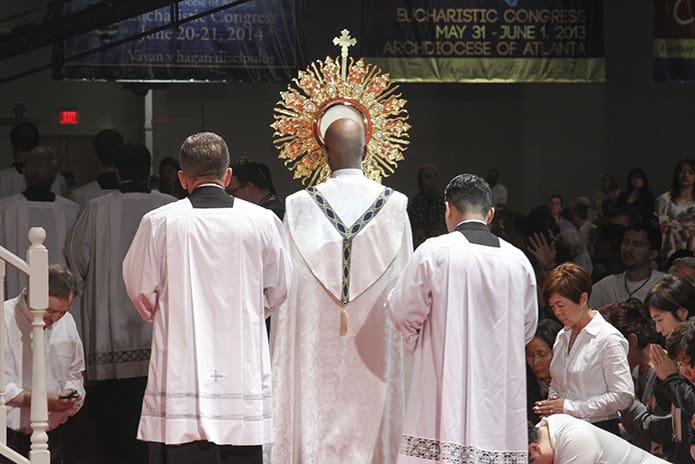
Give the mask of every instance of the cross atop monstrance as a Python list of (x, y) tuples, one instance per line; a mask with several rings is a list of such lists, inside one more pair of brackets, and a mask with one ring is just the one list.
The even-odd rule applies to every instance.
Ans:
[(288, 90), (280, 92), (281, 100), (275, 105), (273, 125), (275, 146), (280, 152), (279, 157), (293, 174), (294, 178), (309, 186), (316, 185), (329, 177), (331, 173), (324, 151), (324, 135), (331, 123), (340, 118), (349, 118), (363, 125), (367, 150), (361, 167), (367, 177), (378, 182), (394, 172), (408, 144), (408, 113), (405, 107), (406, 102), (397, 91), (398, 86), (389, 81), (389, 75), (384, 73), (376, 66), (351, 56), (348, 62), (349, 48), (357, 45), (357, 40), (351, 36), (349, 29), (343, 29), (331, 42), (341, 49), (341, 58), (328, 57), (312, 62), (288, 86)]
[(347, 81), (347, 63), (348, 51), (349, 47), (356, 45), (356, 39), (351, 37), (349, 32), (347, 29), (343, 29), (340, 36), (333, 38), (333, 45), (341, 47), (341, 72), (343, 81)]

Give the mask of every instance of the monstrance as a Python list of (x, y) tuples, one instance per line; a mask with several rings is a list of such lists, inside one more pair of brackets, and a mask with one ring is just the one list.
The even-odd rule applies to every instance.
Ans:
[(408, 144), (408, 113), (405, 107), (406, 102), (397, 91), (399, 87), (389, 81), (389, 73), (383, 73), (377, 66), (349, 57), (348, 49), (357, 42), (345, 28), (339, 37), (333, 38), (333, 44), (341, 48), (341, 59), (328, 57), (313, 62), (288, 85), (288, 90), (280, 93), (281, 97), (274, 108), (274, 144), (280, 152), (279, 157), (293, 174), (294, 179), (300, 179), (304, 185), (312, 186), (326, 179), (330, 173), (323, 147), (325, 131), (332, 122), (341, 118), (351, 118), (364, 126), (368, 154), (361, 165), (366, 176), (378, 182), (394, 172)]

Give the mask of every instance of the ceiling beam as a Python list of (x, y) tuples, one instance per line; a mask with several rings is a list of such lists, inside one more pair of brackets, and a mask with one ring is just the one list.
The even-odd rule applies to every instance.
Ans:
[(99, 29), (107, 26), (170, 4), (179, 2), (173, 0), (102, 0), (95, 4), (75, 12), (48, 21), (29, 29), (22, 28), (21, 30), (1, 38), (0, 43), (0, 60), (14, 57), (45, 46), (51, 45), (77, 35)]

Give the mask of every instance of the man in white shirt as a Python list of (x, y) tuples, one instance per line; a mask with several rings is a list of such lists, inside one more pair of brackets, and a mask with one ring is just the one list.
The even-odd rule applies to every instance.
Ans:
[(383, 309), (387, 293), (411, 252), (412, 243), (405, 196), (367, 178), (362, 171), (362, 160), (366, 152), (364, 129), (360, 124), (349, 119), (337, 119), (326, 129), (324, 149), (332, 175), (325, 182), (293, 194), (286, 199), (285, 231), (294, 268), (292, 284), (286, 307), (273, 318), (273, 386), (276, 439), (272, 449), (272, 463), (284, 464), (324, 463), (329, 464), (391, 464), (396, 462), (403, 411), (404, 383), (402, 341)]
[[(27, 233), (30, 227), (39, 226), (44, 228), (46, 232), (45, 246), (48, 250), (50, 263), (66, 263), (62, 252), (66, 237), (76, 220), (79, 213), (79, 205), (50, 191), (57, 174), (57, 162), (55, 154), (51, 148), (39, 146), (32, 149), (26, 156), (23, 169), (26, 185), (22, 192), (0, 200), (0, 244), (15, 254), (23, 256), (29, 244)], [(26, 280), (24, 275), (12, 268), (7, 270), (6, 283), (6, 295), (16, 295), (24, 288)]]
[(149, 212), (143, 217), (123, 263), (123, 275), (126, 291), (143, 319), (154, 324), (149, 372), (138, 433), (139, 439), (149, 442), (150, 464), (205, 463), (262, 463), (262, 444), (271, 443), (273, 431), (270, 357), (264, 320), (267, 313), (274, 311), (286, 299), (291, 271), (282, 235), (282, 224), (272, 211), (231, 196), (224, 191), (232, 176), (227, 145), (221, 137), (212, 133), (198, 133), (187, 138), (181, 147), (179, 180), (190, 196)]
[(529, 463), (536, 464), (570, 463), (575, 464), (663, 464), (667, 462), (635, 446), (614, 434), (599, 428), (585, 421), (563, 414), (555, 414), (545, 418), (535, 427), (529, 422), (528, 427), (528, 449)]
[[(51, 452), (51, 463), (63, 463), (62, 459), (70, 455), (70, 441), (63, 428), (57, 428), (80, 410), (85, 396), (82, 373), (84, 369), (83, 348), (73, 318), (68, 312), (77, 292), (76, 282), (72, 274), (62, 265), (51, 265), (49, 269), (49, 305), (44, 316), (45, 328), (44, 332), (46, 359), (46, 386), (48, 394), (48, 424), (49, 448)], [(6, 329), (5, 378), (5, 390), (7, 402), (7, 444), (16, 451), (29, 457), (31, 428), (30, 419), (32, 368), (32, 317), (23, 290), (17, 297), (4, 302), (4, 321)]]
[(97, 179), (73, 190), (71, 198), (80, 205), (81, 208), (85, 208), (90, 200), (118, 189), (119, 185), (116, 169), (116, 163), (117, 151), (124, 141), (120, 133), (111, 129), (104, 129), (95, 135), (94, 144), (94, 148), (96, 156), (97, 169), (99, 173)]
[(122, 278), (122, 262), (143, 216), (149, 211), (176, 200), (172, 196), (149, 190), (148, 182), (151, 164), (149, 151), (144, 145), (125, 144), (118, 148), (115, 164), (121, 181), (120, 190), (105, 194), (90, 201), (79, 217), (65, 244), (65, 255), (68, 263), (83, 285), (82, 312), (83, 336), (87, 359), (87, 375), (90, 382), (90, 411), (94, 410), (101, 431), (102, 445), (107, 456), (125, 462), (143, 462), (146, 458), (146, 446), (136, 438), (150, 355), (152, 326), (140, 318), (128, 297)]
[(481, 177), (464, 173), (451, 180), (445, 191), (446, 222), (450, 233), (427, 240), (417, 249), (399, 278), (387, 301), (387, 310), (396, 326), (410, 342), (414, 350), (414, 363), (398, 463), (447, 462), (483, 463), (498, 462), (526, 463), (526, 375), (525, 346), (534, 336), (538, 315), (536, 282), (533, 268), (523, 252), (489, 232), (488, 227), (494, 216), (490, 188)]
[(661, 244), (661, 237), (657, 229), (645, 223), (640, 223), (626, 227), (620, 250), (620, 257), (625, 270), (624, 272), (607, 276), (594, 284), (589, 301), (590, 307), (597, 310), (611, 303), (624, 302), (630, 299), (635, 299), (643, 301), (652, 285), (661, 279), (663, 273), (652, 269), (651, 264), (658, 256)]
[(500, 206), (506, 206), (508, 202), (508, 193), (507, 189), (504, 185), (499, 182), (500, 178), (500, 172), (496, 169), (491, 169), (487, 175), (486, 180), (491, 189), (493, 205), (496, 208)]

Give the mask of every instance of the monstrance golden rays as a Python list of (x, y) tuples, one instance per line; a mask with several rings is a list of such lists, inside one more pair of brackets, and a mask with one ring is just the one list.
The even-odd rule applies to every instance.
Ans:
[(389, 74), (383, 74), (377, 66), (365, 63), (362, 59), (355, 61), (348, 57), (348, 47), (357, 42), (349, 36), (349, 31), (344, 29), (339, 37), (333, 39), (333, 44), (341, 47), (341, 58), (314, 61), (289, 84), (288, 90), (280, 93), (281, 97), (274, 108), (274, 144), (280, 152), (279, 157), (292, 172), (295, 179), (300, 179), (304, 185), (312, 186), (326, 179), (331, 174), (323, 149), (323, 137), (328, 126), (337, 119), (348, 117), (361, 123), (365, 129), (367, 148), (367, 155), (363, 163), (363, 170), (366, 176), (378, 182), (383, 178), (393, 173), (408, 144), (408, 113), (405, 108), (406, 100), (396, 93), (398, 86), (389, 81)]

